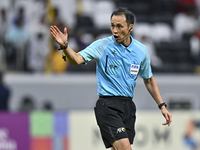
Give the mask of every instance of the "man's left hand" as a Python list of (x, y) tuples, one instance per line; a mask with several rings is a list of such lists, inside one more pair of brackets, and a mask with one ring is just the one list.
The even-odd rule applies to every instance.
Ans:
[(170, 125), (172, 121), (172, 116), (168, 111), (164, 105), (161, 109), (161, 111), (166, 120), (166, 122), (161, 125), (166, 125), (170, 126)]

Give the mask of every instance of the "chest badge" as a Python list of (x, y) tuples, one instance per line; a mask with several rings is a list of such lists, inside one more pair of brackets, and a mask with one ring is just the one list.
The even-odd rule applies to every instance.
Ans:
[(139, 70), (140, 65), (132, 64), (131, 63), (130, 72), (130, 76), (133, 78), (137, 77)]

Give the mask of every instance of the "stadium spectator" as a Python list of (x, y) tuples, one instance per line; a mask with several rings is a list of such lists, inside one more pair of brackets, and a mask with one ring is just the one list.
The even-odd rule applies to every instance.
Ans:
[[(33, 36), (30, 44), (29, 53), (27, 56), (28, 70), (32, 72), (33, 73), (44, 73), (46, 62), (46, 58), (48, 54), (49, 50), (47, 44), (48, 46), (48, 41), (45, 36), (44, 33), (40, 32), (37, 32), (34, 37)], [(42, 48), (42, 52), (41, 50)]]
[[(28, 50), (27, 60), (28, 66), (28, 70), (34, 73), (44, 73), (46, 65), (46, 60), (49, 53), (49, 49), (48, 45), (49, 39), (49, 33), (47, 25), (45, 22), (45, 18), (42, 16), (38, 25), (36, 26), (39, 27), (35, 31), (31, 38), (30, 39), (30, 47)], [(42, 52), (41, 50), (42, 48)]]
[(173, 20), (173, 24), (175, 32), (176, 33), (178, 38), (181, 39), (185, 37), (186, 38), (187, 38), (194, 34), (194, 33), (198, 28), (198, 19), (195, 12), (196, 12), (194, 8), (195, 7), (188, 6), (186, 8), (185, 6), (185, 11), (183, 12), (181, 12), (175, 15)]
[[(47, 10), (46, 5), (46, 0), (45, 1), (41, 0), (30, 0), (26, 1), (22, 0), (19, 0), (15, 2), (15, 4), (14, 8), (20, 10), (22, 7), (22, 11), (21, 16), (22, 14), (25, 21), (24, 22), (24, 26), (26, 30), (30, 33), (30, 36), (34, 36), (35, 32), (36, 32), (40, 29), (41, 31), (39, 24), (40, 26), (41, 16), (45, 15)], [(18, 14), (13, 17), (17, 18), (17, 15), (18, 17), (20, 13), (16, 13)]]
[(47, 111), (53, 111), (54, 107), (53, 109), (53, 105), (49, 100), (45, 100), (43, 103), (42, 110)]
[(5, 45), (5, 35), (7, 31), (9, 25), (7, 17), (7, 13), (6, 8), (5, 10), (4, 8), (0, 10), (1, 11), (0, 14), (1, 12), (0, 21), (0, 45), (6, 46)]
[(24, 27), (24, 21), (23, 12), (21, 9), (19, 15), (15, 20), (14, 18), (14, 25), (8, 28), (8, 31), (5, 36), (6, 45), (7, 57), (7, 62), (9, 69), (19, 71), (26, 71), (26, 57), (25, 57), (27, 52), (29, 41), (29, 34), (25, 28)]
[(28, 95), (26, 96), (24, 96), (21, 100), (19, 108), (20, 113), (21, 112), (30, 112), (36, 109), (36, 105), (34, 100), (32, 96)]
[[(62, 59), (62, 51), (58, 51), (57, 48), (58, 50), (58, 44), (54, 41), (52, 37), (50, 37), (50, 41), (49, 48), (50, 48), (49, 55), (47, 57), (47, 63), (45, 71), (48, 72), (52, 73), (56, 73), (60, 74), (66, 72), (68, 64), (68, 61), (66, 61), (66, 62), (60, 59), (61, 57)], [(56, 7), (54, 8), (52, 8), (52, 12), (54, 15), (52, 16), (54, 16), (52, 20), (54, 25), (55, 23), (58, 27), (59, 28), (64, 28), (65, 24), (61, 18), (60, 16), (60, 12), (58, 8)], [(70, 29), (69, 31), (71, 31)]]
[(4, 80), (3, 76), (3, 72), (0, 72), (0, 111), (8, 111), (9, 109), (9, 100), (11, 92), (9, 88), (5, 85), (3, 80)]
[(184, 138), (183, 137), (185, 148), (189, 150), (199, 150), (200, 148), (200, 139), (197, 137), (196, 139), (195, 134), (195, 130), (199, 128), (200, 128), (200, 121), (198, 120), (191, 120), (193, 119), (189, 120), (186, 123)]
[(5, 8), (1, 8), (3, 9), (0, 9), (0, 70), (5, 70), (6, 68), (6, 57), (5, 42), (5, 34), (7, 31), (7, 29), (9, 25), (7, 18), (7, 12)]
[(192, 37), (191, 35), (190, 42), (189, 40), (190, 44), (191, 55), (194, 59), (196, 64), (195, 73), (198, 73), (199, 75), (200, 71), (200, 27), (195, 33)]

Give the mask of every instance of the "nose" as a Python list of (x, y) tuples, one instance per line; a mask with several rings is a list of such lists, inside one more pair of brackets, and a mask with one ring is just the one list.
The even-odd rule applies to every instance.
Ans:
[(117, 33), (117, 31), (116, 27), (112, 27), (112, 31), (113, 33)]

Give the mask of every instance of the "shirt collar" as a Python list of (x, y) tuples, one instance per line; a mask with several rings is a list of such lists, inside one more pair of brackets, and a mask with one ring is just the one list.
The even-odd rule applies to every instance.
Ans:
[(112, 38), (115, 42), (116, 43), (120, 45), (125, 48), (130, 52), (133, 50), (132, 47), (134, 43), (134, 40), (132, 36), (130, 34), (131, 40), (131, 42), (129, 46), (127, 47), (126, 47), (122, 44), (121, 43), (117, 43), (114, 38), (114, 36), (112, 36)]
[(129, 46), (127, 47), (126, 47), (129, 52), (130, 50), (130, 53), (133, 49), (132, 46), (133, 48), (134, 40), (133, 38), (130, 34), (131, 40), (131, 42)]

